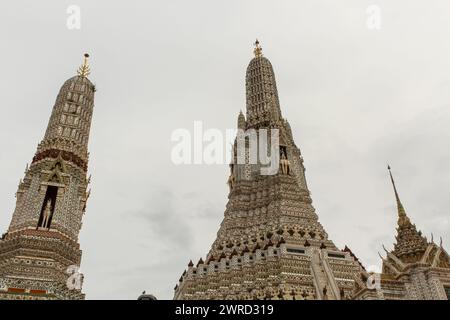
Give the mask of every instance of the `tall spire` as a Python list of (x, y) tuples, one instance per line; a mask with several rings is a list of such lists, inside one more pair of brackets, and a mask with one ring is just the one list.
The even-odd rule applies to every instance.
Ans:
[(90, 67), (88, 62), (89, 54), (87, 53), (84, 54), (84, 59), (83, 64), (79, 67), (77, 72), (79, 76), (85, 77), (89, 76), (90, 72)]
[(396, 238), (397, 242), (394, 246), (393, 254), (402, 260), (407, 261), (413, 261), (410, 259), (415, 259), (417, 252), (423, 252), (427, 246), (427, 242), (426, 238), (422, 236), (421, 232), (417, 230), (416, 226), (412, 224), (400, 200), (395, 184), (391, 170), (390, 166), (388, 166), (391, 181), (393, 186), (397, 204), (398, 214), (398, 221), (397, 234)]
[(398, 216), (399, 216), (398, 223), (399, 225), (403, 225), (407, 223), (410, 223), (410, 221), (406, 214), (406, 212), (400, 200), (393, 177), (391, 170), (391, 168), (388, 164), (388, 169), (393, 187), (396, 199), (397, 204)]
[[(205, 258), (205, 263), (190, 267), (183, 273), (175, 290), (175, 299), (238, 299), (273, 298), (290, 299), (294, 298), (339, 299), (351, 296), (351, 292), (357, 289), (355, 279), (360, 278), (362, 269), (357, 260), (349, 253), (340, 253), (318, 220), (306, 183), (305, 170), (299, 148), (295, 144), (290, 127), (281, 114), (274, 72), (271, 64), (267, 57), (261, 55), (261, 48), (256, 40), (255, 47), (255, 56), (251, 60), (246, 71), (246, 99), (247, 117), (241, 112), (238, 116), (238, 128), (256, 131), (257, 151), (270, 151), (272, 158), (277, 152), (281, 159), (276, 165), (279, 173), (264, 175), (260, 169), (266, 164), (261, 163), (261, 156), (252, 163), (251, 144), (244, 135), (244, 162), (238, 160), (238, 137), (233, 145), (233, 162), (230, 167), (228, 203), (217, 236)], [(272, 141), (264, 142), (259, 133), (265, 134), (265, 130), (279, 133), (279, 143)], [(333, 262), (326, 266), (328, 257)], [(274, 142), (280, 147), (274, 151)]]
[(88, 145), (94, 102), (95, 87), (87, 77), (89, 73), (88, 57), (85, 53), (83, 65), (78, 69), (78, 74), (66, 80), (59, 90), (47, 127), (44, 137), (38, 145), (36, 152), (30, 165), (26, 167), (25, 175), (16, 192), (16, 204), (8, 230), (0, 243), (0, 299), (27, 299), (31, 298), (44, 299), (84, 299), (84, 295), (81, 291), (82, 277), (77, 268), (80, 264), (82, 254), (78, 241), (79, 234), (90, 191), (87, 190), (89, 182), (86, 174), (88, 166)]

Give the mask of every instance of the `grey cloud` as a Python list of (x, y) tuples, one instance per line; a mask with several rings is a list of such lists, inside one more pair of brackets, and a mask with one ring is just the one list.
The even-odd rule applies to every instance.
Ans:
[(129, 217), (133, 217), (145, 222), (149, 232), (156, 241), (163, 241), (166, 247), (171, 250), (188, 249), (192, 244), (192, 234), (191, 227), (187, 221), (189, 217), (183, 216), (183, 212), (179, 212), (174, 204), (175, 199), (173, 193), (163, 188), (150, 193), (150, 198), (145, 202), (140, 210), (133, 212), (125, 212), (122, 214), (123, 218)]

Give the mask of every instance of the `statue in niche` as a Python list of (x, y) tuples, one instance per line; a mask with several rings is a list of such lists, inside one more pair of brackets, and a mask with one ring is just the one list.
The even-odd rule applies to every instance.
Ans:
[(235, 182), (235, 178), (233, 174), (230, 174), (230, 175), (227, 182), (230, 188), (230, 192), (231, 190), (234, 186)]
[(286, 156), (285, 152), (283, 151), (282, 150), (280, 162), (282, 174), (288, 175), (289, 173), (290, 175), (290, 163)]
[(50, 221), (52, 216), (52, 206), (51, 199), (48, 199), (46, 206), (43, 213), (41, 224), (39, 227), (41, 228), (48, 229), (50, 225)]

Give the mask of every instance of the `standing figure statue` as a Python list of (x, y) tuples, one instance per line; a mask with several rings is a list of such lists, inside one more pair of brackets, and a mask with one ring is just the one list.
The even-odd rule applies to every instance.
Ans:
[(44, 209), (42, 221), (40, 227), (43, 228), (48, 229), (49, 227), (51, 217), (52, 213), (52, 206), (51, 199), (48, 199), (45, 209)]
[(235, 178), (233, 174), (230, 174), (230, 175), (227, 182), (230, 188), (230, 192), (231, 190), (234, 186), (235, 182)]
[(281, 155), (280, 165), (281, 165), (282, 174), (288, 175), (290, 172), (290, 163), (286, 156), (285, 152), (283, 151)]

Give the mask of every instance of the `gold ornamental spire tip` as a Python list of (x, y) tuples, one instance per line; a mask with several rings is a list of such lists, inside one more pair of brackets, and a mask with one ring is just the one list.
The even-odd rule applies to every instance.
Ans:
[(397, 191), (393, 176), (391, 170), (391, 168), (388, 164), (388, 170), (390, 175), (391, 183), (392, 183), (396, 199), (398, 212), (399, 220), (398, 218), (399, 225), (402, 225), (406, 223), (409, 223), (409, 219), (406, 214), (406, 212), (400, 200), (400, 198)]
[(78, 68), (77, 72), (79, 76), (85, 77), (89, 76), (90, 72), (90, 67), (88, 61), (89, 55), (90, 54), (86, 53), (84, 55), (84, 60), (82, 65)]
[(254, 52), (255, 57), (261, 57), (262, 55), (262, 47), (261, 47), (259, 42), (257, 38), (254, 44), (255, 47)]

